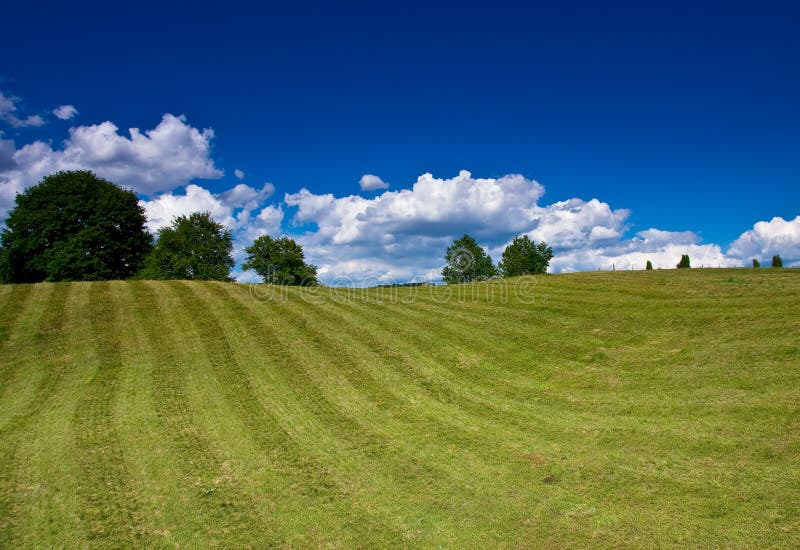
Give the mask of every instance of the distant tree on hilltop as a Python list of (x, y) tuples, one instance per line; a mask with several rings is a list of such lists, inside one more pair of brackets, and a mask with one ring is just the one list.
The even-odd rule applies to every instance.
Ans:
[(783, 267), (782, 262), (780, 255), (774, 255), (772, 259), (772, 263), (771, 267), (776, 268), (781, 268)]
[(491, 259), (472, 237), (465, 234), (462, 238), (455, 240), (451, 246), (447, 248), (445, 259), (447, 264), (442, 271), (442, 276), (445, 283), (449, 284), (487, 280), (496, 275), (497, 271)]
[(756, 259), (754, 258), (752, 261), (753, 268), (760, 268), (760, 262)]
[(649, 260), (647, 260), (645, 269), (648, 270), (653, 270), (653, 266), (651, 261)]
[(543, 241), (537, 244), (526, 235), (514, 237), (512, 242), (505, 249), (498, 267), (505, 277), (545, 273), (553, 254), (552, 248)]
[(680, 261), (677, 265), (677, 268), (681, 269), (684, 268), (689, 268), (691, 267), (690, 262), (690, 256), (683, 254)]
[(265, 283), (295, 286), (312, 286), (318, 284), (316, 267), (306, 263), (302, 247), (291, 238), (285, 237), (274, 239), (267, 234), (256, 239), (253, 244), (245, 249), (248, 255), (242, 267), (246, 269), (252, 269), (262, 277)]
[(11, 283), (33, 283), (43, 281), (66, 281), (125, 279), (138, 272), (152, 246), (152, 238), (144, 226), (146, 219), (135, 193), (120, 188), (88, 171), (61, 171), (45, 177), (36, 185), (15, 196), (15, 205), (6, 219), (6, 228), (2, 233), (0, 249), (0, 281)]
[(234, 264), (232, 256), (232, 232), (213, 220), (209, 212), (203, 212), (175, 218), (171, 226), (160, 229), (155, 247), (145, 261), (145, 267), (137, 277), (145, 279), (188, 280), (214, 280), (225, 281), (230, 280), (229, 273)]

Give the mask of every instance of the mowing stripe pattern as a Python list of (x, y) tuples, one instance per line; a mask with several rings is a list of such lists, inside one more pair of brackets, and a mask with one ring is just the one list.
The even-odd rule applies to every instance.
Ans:
[(800, 538), (800, 346), (800, 278), (794, 270), (693, 270), (685, 272), (597, 273), (556, 276), (446, 288), (384, 289), (288, 289), (192, 281), (74, 283), (0, 286), (0, 547), (347, 547), (798, 546)]

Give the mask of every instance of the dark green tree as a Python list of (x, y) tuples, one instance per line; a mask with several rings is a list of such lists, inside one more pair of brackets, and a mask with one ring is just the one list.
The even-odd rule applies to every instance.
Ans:
[(782, 262), (780, 255), (774, 255), (772, 258), (772, 262), (771, 267), (776, 268), (781, 268), (783, 267)]
[(760, 268), (760, 262), (756, 259), (755, 258), (752, 260), (752, 264), (753, 268)]
[(646, 265), (646, 270), (653, 270), (653, 266), (650, 260), (647, 260)]
[(448, 284), (486, 280), (496, 275), (497, 271), (491, 259), (472, 237), (465, 234), (462, 238), (455, 240), (452, 245), (447, 248), (445, 259), (447, 264), (442, 271), (443, 281)]
[(213, 220), (209, 212), (203, 212), (175, 218), (171, 226), (160, 229), (155, 246), (146, 259), (144, 268), (138, 277), (143, 279), (192, 280), (212, 280), (225, 281), (230, 280), (229, 273), (234, 264), (232, 256), (232, 232)]
[(274, 239), (267, 234), (256, 239), (253, 244), (245, 249), (248, 255), (242, 267), (246, 269), (251, 269), (257, 273), (263, 278), (265, 283), (296, 286), (312, 286), (317, 284), (317, 267), (306, 263), (302, 247), (291, 238), (285, 237)]
[(103, 280), (127, 278), (138, 272), (152, 246), (152, 238), (144, 226), (146, 219), (136, 196), (132, 191), (124, 190), (88, 171), (61, 171), (43, 178), (41, 182), (16, 196), (15, 203), (6, 220), (6, 228), (2, 233), (0, 248), (0, 278), (3, 282), (28, 283), (47, 281)]
[(690, 263), (690, 259), (689, 256), (684, 254), (681, 258), (680, 262), (677, 264), (677, 268), (689, 268), (691, 267)]
[(545, 273), (553, 254), (552, 248), (543, 241), (537, 244), (526, 235), (514, 237), (512, 242), (505, 249), (498, 267), (505, 277)]

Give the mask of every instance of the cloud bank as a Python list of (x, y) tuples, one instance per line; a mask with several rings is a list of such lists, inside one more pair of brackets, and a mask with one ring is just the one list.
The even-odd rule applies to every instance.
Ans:
[(556, 250), (550, 271), (560, 272), (605, 269), (642, 269), (648, 259), (657, 267), (673, 268), (682, 254), (689, 254), (697, 266), (733, 266), (742, 264), (741, 259), (724, 253), (718, 245), (702, 243), (693, 232), (670, 232), (651, 228), (627, 238), (629, 210), (614, 208), (598, 199), (584, 200), (576, 198), (543, 205), (539, 203), (545, 191), (542, 185), (519, 174), (511, 174), (498, 178), (475, 178), (469, 171), (461, 171), (457, 177), (444, 179), (423, 173), (409, 190), (388, 191), (369, 199), (354, 195), (337, 198), (330, 194), (314, 194), (305, 189), (285, 195), (284, 203), (296, 209), (292, 221), (298, 226), (311, 224), (316, 228), (299, 236), (310, 257), (318, 263), (322, 280), (367, 279), (381, 281), (439, 278), (446, 246), (464, 233), (473, 234), (497, 262), (505, 247), (515, 235), (526, 234), (536, 241), (544, 240)]
[(281, 216), (276, 226), (274, 217), (258, 218), (262, 215), (254, 213), (274, 192), (274, 186), (268, 182), (259, 190), (244, 184), (239, 184), (223, 193), (215, 194), (202, 187), (192, 184), (185, 187), (181, 195), (173, 192), (161, 194), (150, 200), (141, 200), (140, 204), (144, 207), (148, 221), (147, 228), (154, 234), (163, 227), (169, 225), (175, 217), (189, 215), (194, 212), (209, 211), (214, 220), (233, 230), (238, 230), (247, 226), (248, 230), (264, 229), (273, 232), (280, 229)]
[[(446, 247), (455, 239), (468, 232), (498, 261), (504, 248), (515, 235), (525, 234), (537, 241), (544, 240), (554, 248), (553, 272), (605, 269), (642, 269), (649, 259), (656, 268), (673, 268), (682, 254), (690, 254), (693, 266), (721, 267), (748, 265), (753, 257), (764, 261), (779, 253), (787, 266), (800, 266), (800, 216), (790, 221), (779, 218), (756, 223), (725, 250), (718, 244), (705, 243), (692, 231), (672, 232), (652, 228), (630, 235), (629, 210), (614, 207), (598, 198), (543, 203), (544, 186), (517, 173), (495, 178), (477, 178), (466, 170), (449, 179), (423, 173), (409, 188), (393, 190), (378, 176), (366, 174), (359, 180), (361, 190), (380, 191), (373, 196), (316, 194), (304, 188), (283, 195), (283, 202), (274, 202), (275, 187), (268, 182), (257, 188), (241, 182), (223, 191), (211, 191), (197, 181), (219, 179), (224, 174), (212, 157), (213, 130), (192, 128), (185, 117), (166, 114), (152, 130), (132, 129), (123, 134), (113, 122), (73, 127), (59, 148), (39, 140), (17, 148), (13, 140), (0, 138), (0, 223), (12, 206), (15, 194), (40, 181), (43, 176), (61, 170), (86, 169), (138, 193), (148, 218), (148, 229), (155, 233), (178, 216), (204, 210), (234, 232), (236, 260), (244, 259), (243, 249), (261, 234), (288, 234), (303, 244), (308, 260), (318, 265), (322, 282), (368, 284), (380, 282), (439, 279)], [(16, 117), (17, 100), (0, 94), (0, 119), (13, 126), (22, 120)], [(70, 119), (78, 110), (64, 104), (52, 112), (59, 118)], [(245, 172), (237, 168), (232, 173), (241, 181)], [(250, 277), (237, 271), (238, 279)]]
[(741, 259), (755, 258), (762, 260), (771, 259), (773, 255), (781, 255), (785, 265), (800, 265), (800, 215), (793, 220), (787, 221), (780, 217), (775, 217), (770, 221), (761, 221), (755, 224), (753, 229), (746, 231), (729, 247), (728, 254)]
[(142, 132), (136, 128), (129, 129), (128, 136), (120, 134), (116, 125), (109, 121), (98, 124), (71, 128), (62, 148), (54, 148), (48, 143), (37, 141), (16, 149), (13, 141), (6, 140), (0, 148), (0, 218), (4, 218), (14, 199), (15, 194), (38, 182), (46, 175), (62, 170), (90, 169), (103, 178), (144, 195), (149, 195), (183, 186), (196, 179), (215, 179), (223, 177), (223, 172), (216, 167), (211, 156), (211, 142), (215, 133), (210, 129), (199, 130), (189, 125), (185, 117), (166, 114), (154, 129)]

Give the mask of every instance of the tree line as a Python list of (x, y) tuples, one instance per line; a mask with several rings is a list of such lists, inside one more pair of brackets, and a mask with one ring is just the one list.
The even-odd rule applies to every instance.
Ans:
[[(691, 261), (689, 255), (682, 255), (681, 259), (677, 265), (677, 269), (691, 268)], [(776, 268), (783, 268), (782, 261), (780, 255), (774, 255), (772, 258), (771, 267)], [(760, 268), (760, 263), (758, 259), (753, 258), (752, 263), (753, 268)], [(646, 267), (646, 270), (652, 270), (652, 264), (648, 259)]]
[[(45, 177), (40, 183), (17, 195), (0, 238), (0, 283), (22, 283), (127, 279), (184, 279), (228, 281), (234, 264), (232, 232), (211, 218), (210, 212), (202, 212), (176, 217), (170, 226), (160, 229), (155, 238), (145, 229), (146, 216), (134, 192), (120, 188), (88, 171), (63, 171)], [(289, 237), (275, 238), (265, 235), (257, 238), (245, 251), (247, 255), (243, 268), (253, 270), (270, 283), (288, 285), (317, 285), (317, 267), (306, 263), (302, 247)]]

